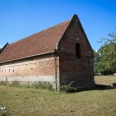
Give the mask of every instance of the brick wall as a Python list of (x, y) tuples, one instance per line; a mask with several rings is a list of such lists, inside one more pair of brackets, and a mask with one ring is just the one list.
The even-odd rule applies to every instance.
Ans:
[[(75, 86), (78, 88), (80, 88), (94, 86), (94, 81), (93, 64), (93, 54), (92, 49), (89, 43), (78, 19), (75, 16), (72, 21), (62, 39), (59, 46), (60, 46), (60, 57), (59, 61), (60, 67), (60, 80), (61, 84), (64, 84), (72, 82), (72, 81), (75, 82)], [(79, 43), (80, 45), (80, 58), (77, 58), (76, 55), (76, 43)]]
[(55, 61), (58, 68), (59, 65), (59, 63), (58, 56), (56, 60), (55, 59), (55, 58), (51, 56), (53, 55), (48, 55), (50, 56), (43, 57), (29, 58), (29, 59), (17, 61), (8, 63), (7, 65), (7, 63), (1, 66), (0, 67), (0, 81), (5, 81), (7, 80), (9, 82), (16, 81), (20, 81), (22, 83), (33, 83), (39, 81), (46, 81), (51, 83), (55, 85), (55, 74), (59, 75), (58, 70), (57, 68), (57, 71), (55, 71)]
[[(10, 82), (14, 81), (18, 81), (21, 83), (33, 83), (39, 81), (46, 81), (51, 83), (52, 85), (53, 83), (54, 88), (61, 83), (61, 84), (65, 84), (69, 83), (73, 81), (74, 82), (76, 87), (79, 88), (94, 86), (94, 82), (93, 63), (93, 52), (91, 47), (88, 41), (80, 22), (76, 15), (74, 16), (72, 20), (62, 38), (58, 44), (58, 54), (59, 54), (56, 58), (56, 53), (53, 57), (53, 53), (46, 55), (30, 58), (24, 59), (26, 60), (21, 60), (4, 64), (0, 64), (0, 81), (6, 81)], [(80, 51), (79, 53), (80, 57), (76, 57), (77, 52), (76, 51), (76, 44), (77, 42), (80, 46)]]

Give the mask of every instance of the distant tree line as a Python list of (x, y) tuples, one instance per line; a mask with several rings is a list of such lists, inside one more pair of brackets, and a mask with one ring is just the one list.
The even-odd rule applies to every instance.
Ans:
[(100, 41), (100, 43), (103, 42), (104, 42), (103, 47), (102, 45), (98, 51), (93, 50), (94, 54), (94, 71), (95, 75), (100, 75), (98, 74), (105, 75), (110, 75), (116, 72), (116, 32), (114, 33), (112, 33), (108, 34), (109, 39), (108, 37), (108, 39), (104, 38), (100, 39), (99, 43)]

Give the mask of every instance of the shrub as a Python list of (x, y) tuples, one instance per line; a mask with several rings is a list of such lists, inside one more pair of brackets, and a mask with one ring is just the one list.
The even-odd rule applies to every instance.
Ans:
[(61, 91), (69, 92), (73, 92), (77, 90), (75, 89), (77, 88), (73, 87), (73, 82), (70, 83), (65, 85), (61, 85), (60, 88)]

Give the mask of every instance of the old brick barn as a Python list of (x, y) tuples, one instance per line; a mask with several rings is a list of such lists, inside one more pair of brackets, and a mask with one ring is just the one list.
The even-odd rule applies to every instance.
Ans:
[(58, 85), (67, 84), (73, 81), (75, 86), (75, 87), (80, 88), (90, 87), (94, 86), (93, 59), (93, 53), (92, 48), (89, 42), (82, 26), (77, 15), (74, 15), (71, 20), (66, 21), (54, 26), (37, 33), (10, 44), (7, 43), (0, 51), (0, 81), (4, 81), (8, 83), (15, 81), (17, 81), (21, 83), (22, 84), (29, 84), (34, 83), (39, 81), (51, 83), (56, 90), (60, 86)]

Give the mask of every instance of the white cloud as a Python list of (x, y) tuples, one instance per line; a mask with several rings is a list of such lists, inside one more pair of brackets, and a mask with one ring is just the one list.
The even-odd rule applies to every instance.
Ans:
[(94, 50), (97, 52), (99, 50)]

